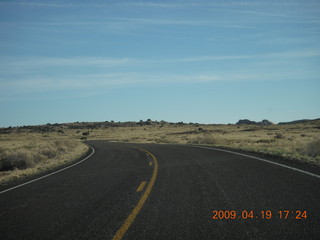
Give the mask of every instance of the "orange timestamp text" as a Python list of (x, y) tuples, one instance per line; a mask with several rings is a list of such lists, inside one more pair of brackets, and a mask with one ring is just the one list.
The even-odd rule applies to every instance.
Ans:
[(305, 210), (294, 210), (296, 211), (284, 210), (275, 211), (267, 210), (260, 211), (248, 210), (239, 211), (231, 210), (216, 210), (212, 211), (213, 215), (212, 214), (212, 219), (216, 220), (229, 219), (261, 219), (267, 219), (267, 220), (275, 218), (282, 219), (290, 219), (303, 220), (307, 219), (307, 211)]

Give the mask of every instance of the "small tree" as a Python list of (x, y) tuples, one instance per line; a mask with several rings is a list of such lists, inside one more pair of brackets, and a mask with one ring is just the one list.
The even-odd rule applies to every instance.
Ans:
[(82, 135), (84, 136), (88, 136), (90, 133), (88, 130), (87, 132), (83, 132)]
[(59, 129), (58, 132), (58, 134), (63, 134), (65, 132), (61, 129)]

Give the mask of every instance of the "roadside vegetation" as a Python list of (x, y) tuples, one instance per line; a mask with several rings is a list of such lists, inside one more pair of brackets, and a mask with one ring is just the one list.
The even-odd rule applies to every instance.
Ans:
[(10, 133), (4, 134), (0, 134), (0, 184), (7, 182), (7, 181), (43, 172), (72, 161), (84, 155), (88, 151), (88, 147), (79, 140), (77, 139), (72, 139), (68, 136), (63, 136), (57, 133), (53, 133), (47, 134), (21, 131), (17, 131), (17, 129), (13, 129)]
[(88, 123), (50, 124), (39, 126), (29, 126), (14, 128), (0, 128), (0, 183), (16, 178), (26, 176), (50, 169), (82, 156), (88, 151), (88, 147), (81, 142), (85, 140), (93, 140), (97, 139), (121, 142), (171, 144), (186, 144), (205, 145), (230, 148), (274, 155), (297, 160), (320, 166), (320, 120), (315, 120), (285, 124), (244, 124), (214, 125), (203, 125), (195, 123), (170, 123), (163, 121), (148, 121), (119, 123), (111, 122)]
[(102, 129), (97, 129), (91, 132), (89, 139), (102, 139), (114, 141), (142, 143), (179, 144), (186, 144), (205, 145), (238, 149), (284, 157), (290, 159), (294, 159), (299, 160), (320, 166), (320, 119), (303, 123), (283, 124), (275, 124), (266, 126), (249, 124), (237, 125), (210, 125), (188, 124), (178, 123), (174, 124), (166, 123), (167, 124), (155, 123), (148, 125), (129, 127), (122, 127)]

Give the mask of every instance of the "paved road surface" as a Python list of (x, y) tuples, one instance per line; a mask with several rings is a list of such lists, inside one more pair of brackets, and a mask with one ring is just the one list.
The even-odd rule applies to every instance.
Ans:
[[(90, 141), (89, 144), (95, 149), (95, 153), (85, 161), (64, 171), (9, 191), (0, 194), (0, 229), (1, 239), (122, 239), (202, 239), (315, 239), (320, 236), (320, 178), (248, 157), (221, 151), (187, 146), (108, 143), (104, 141)], [(236, 211), (236, 219), (228, 219), (230, 211)], [(1, 192), (13, 186), (0, 187)], [(216, 215), (217, 219), (212, 219)]]

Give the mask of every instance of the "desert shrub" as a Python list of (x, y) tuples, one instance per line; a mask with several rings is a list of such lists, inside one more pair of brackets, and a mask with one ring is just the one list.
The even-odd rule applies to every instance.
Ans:
[(64, 153), (71, 150), (77, 146), (77, 142), (70, 140), (62, 140), (58, 141), (54, 141), (52, 144), (53, 148), (57, 150), (59, 154), (62, 153)]
[(26, 145), (26, 146), (19, 149), (11, 150), (7, 150), (1, 149), (0, 154), (0, 171), (7, 171), (17, 169), (24, 169), (32, 167), (38, 163), (44, 160), (49, 159), (53, 159), (69, 151), (71, 151), (77, 146), (77, 142), (70, 140), (62, 140), (58, 141), (48, 141), (43, 144), (39, 145), (33, 144)]
[(63, 134), (65, 132), (61, 129), (60, 128), (57, 132), (59, 133), (57, 134)]
[(70, 144), (66, 141), (54, 141), (52, 145), (55, 150), (59, 153), (63, 153), (67, 151), (70, 147), (71, 149)]
[(320, 138), (318, 139), (313, 140), (306, 144), (305, 152), (308, 156), (315, 157), (320, 156)]
[(284, 139), (285, 138), (283, 134), (279, 133), (278, 133), (273, 137), (276, 139)]
[(211, 144), (213, 145), (217, 143), (216, 139), (212, 136), (199, 136), (193, 139), (191, 139), (187, 142), (190, 144)]
[(249, 129), (244, 129), (241, 131), (250, 132), (254, 131), (258, 131), (261, 129), (257, 128), (247, 128)]
[(71, 144), (66, 141), (55, 141), (51, 142), (45, 146), (40, 150), (40, 154), (46, 157), (47, 158), (53, 158), (60, 154), (67, 152), (67, 150), (73, 148), (69, 145)]
[(56, 156), (58, 154), (58, 150), (53, 148), (54, 147), (48, 146), (44, 147), (40, 152), (41, 154), (47, 158), (52, 158)]
[(33, 166), (34, 164), (32, 157), (28, 153), (23, 151), (24, 150), (20, 150), (16, 151), (9, 151), (1, 153), (0, 158), (0, 171), (5, 171), (17, 169), (25, 169)]
[(260, 139), (255, 142), (257, 143), (266, 143), (267, 144), (272, 143), (276, 140), (272, 139)]

